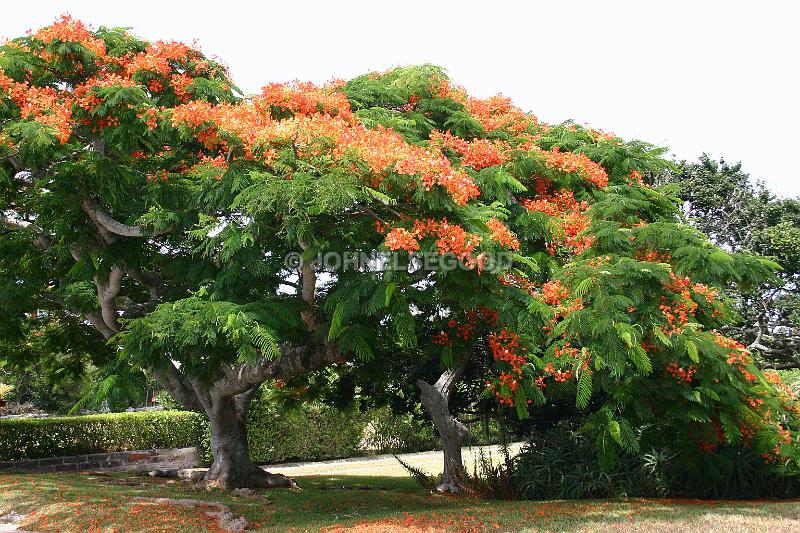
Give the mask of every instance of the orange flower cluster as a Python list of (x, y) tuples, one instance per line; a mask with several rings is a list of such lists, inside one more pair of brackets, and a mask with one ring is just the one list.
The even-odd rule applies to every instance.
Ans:
[[(497, 312), (482, 306), (479, 310), (470, 309), (465, 312), (465, 322), (460, 324), (454, 319), (449, 320), (448, 326), (451, 330), (455, 330), (455, 337), (465, 342), (474, 339), (478, 325), (482, 323), (486, 324), (490, 328), (496, 325), (498, 316)], [(443, 345), (452, 345), (450, 338), (450, 332), (442, 331), (431, 341), (435, 344)]]
[(568, 369), (564, 371), (555, 369), (554, 364), (550, 361), (543, 370), (544, 372), (553, 376), (556, 382), (563, 382), (568, 380), (573, 377), (573, 369)]
[(677, 362), (673, 362), (666, 366), (667, 373), (668, 373), (677, 379), (678, 383), (691, 383), (693, 378), (696, 373), (697, 369), (696, 365), (691, 365), (687, 368), (680, 367)]
[[(448, 159), (438, 149), (422, 147), (410, 144), (394, 131), (381, 127), (369, 129), (352, 118), (319, 113), (308, 116), (300, 114), (284, 120), (273, 120), (268, 112), (270, 100), (262, 100), (260, 96), (248, 104), (212, 106), (204, 102), (194, 102), (176, 107), (173, 113), (173, 124), (178, 125), (184, 124), (195, 128), (212, 124), (215, 131), (236, 135), (243, 144), (246, 157), (254, 157), (255, 153), (269, 146), (291, 142), (298, 146), (308, 146), (315, 138), (326, 137), (332, 139), (335, 145), (330, 155), (337, 160), (357, 154), (366, 164), (374, 176), (374, 185), (382, 180), (387, 173), (393, 172), (410, 176), (419, 176), (425, 189), (429, 190), (436, 185), (444, 187), (456, 203), (464, 205), (470, 200), (479, 196), (480, 192), (474, 181), (465, 173), (452, 168)], [(217, 135), (209, 135), (209, 143), (224, 144)], [(272, 88), (269, 97), (274, 97), (277, 89)]]
[(447, 346), (452, 345), (452, 343), (447, 332), (442, 331), (433, 337), (434, 338), (430, 341), (434, 344), (442, 346)]
[(720, 443), (724, 442), (725, 438), (724, 431), (717, 417), (713, 417), (711, 421), (712, 425), (705, 425), (700, 427), (700, 431), (701, 435), (693, 435), (691, 431), (689, 437), (696, 441), (699, 448), (708, 453), (714, 452)]
[[(477, 327), (480, 322), (491, 328), (497, 326), (498, 313), (495, 311), (486, 307), (482, 307), (478, 310), (470, 309), (465, 313), (466, 317), (466, 323), (461, 325), (457, 326), (457, 336), (466, 341), (470, 340), (474, 335)], [(456, 327), (455, 321), (450, 321), (450, 327)]]
[[(230, 129), (232, 133), (238, 133), (235, 129), (231, 127), (235, 119), (229, 115), (232, 113), (225, 113), (231, 106), (222, 105), (218, 106), (214, 106), (209, 102), (197, 100), (175, 107), (172, 111), (172, 121), (174, 126), (186, 125), (195, 128), (210, 122), (216, 122), (221, 129)], [(225, 120), (224, 124), (218, 123)]]
[(76, 105), (86, 111), (93, 112), (103, 101), (96, 95), (96, 89), (108, 87), (130, 87), (137, 86), (137, 83), (130, 79), (113, 73), (105, 73), (103, 76), (90, 78), (85, 82), (75, 87), (72, 94)]
[(631, 170), (629, 174), (628, 179), (629, 184), (643, 185), (643, 175), (639, 172), (635, 170)]
[(170, 76), (170, 83), (175, 93), (182, 102), (187, 102), (190, 98), (190, 94), (188, 87), (194, 80), (193, 78), (185, 73), (180, 73), (178, 74), (174, 74)]
[(449, 223), (445, 218), (440, 221), (429, 219), (425, 221), (415, 220), (414, 225), (413, 235), (419, 238), (427, 236), (434, 236), (438, 237), (435, 242), (438, 253), (443, 255), (449, 253), (453, 254), (460, 259), (466, 259), (468, 262), (472, 262), (472, 253), (482, 239), (479, 235), (470, 233), (465, 230), (459, 225)]
[(384, 243), (388, 248), (394, 251), (401, 250), (412, 252), (420, 249), (419, 243), (412, 233), (406, 229), (397, 227), (390, 230), (386, 235)]
[(783, 427), (780, 423), (776, 423), (776, 428), (779, 435), (779, 440), (775, 447), (771, 450), (761, 454), (766, 465), (775, 462), (781, 459), (780, 448), (782, 444), (791, 444), (792, 440), (791, 433)]
[(466, 173), (452, 169), (449, 160), (442, 154), (440, 150), (426, 149), (406, 143), (399, 135), (392, 131), (380, 128), (378, 131), (387, 135), (391, 135), (392, 144), (400, 148), (396, 153), (397, 157), (393, 170), (401, 174), (412, 175), (419, 175), (426, 189), (430, 190), (436, 184), (443, 186), (453, 198), (458, 205), (465, 205), (470, 200), (478, 197), (480, 192), (476, 184)]
[(63, 144), (67, 142), (72, 133), (73, 128), (72, 119), (72, 106), (70, 100), (66, 94), (49, 87), (45, 88), (30, 86), (28, 82), (17, 83), (0, 70), (0, 87), (20, 109), (20, 114), (22, 118), (30, 119), (53, 128), (59, 140)]
[(648, 251), (640, 250), (636, 250), (634, 256), (636, 260), (646, 262), (662, 263), (666, 263), (670, 264), (672, 261), (670, 254), (666, 252)]
[(351, 115), (350, 105), (345, 95), (337, 91), (331, 86), (321, 88), (312, 83), (295, 81), (287, 84), (273, 83), (263, 87), (260, 97), (256, 102), (256, 106), (271, 105), (302, 115), (311, 115), (320, 113), (347, 117)]
[(499, 333), (489, 335), (489, 346), (495, 360), (507, 363), (511, 368), (510, 372), (501, 372), (499, 376), (499, 385), (505, 385), (511, 394), (504, 393), (502, 388), (488, 381), (487, 386), (492, 390), (501, 403), (509, 406), (513, 406), (513, 393), (518, 389), (522, 374), (523, 368), (527, 361), (526, 357), (520, 354), (519, 336), (503, 328)]
[(530, 127), (538, 125), (536, 117), (531, 114), (527, 114), (519, 108), (513, 105), (510, 98), (500, 95), (496, 95), (485, 99), (481, 99), (468, 96), (465, 90), (460, 87), (453, 87), (448, 81), (442, 81), (437, 95), (450, 98), (464, 105), (471, 117), (481, 124), (484, 131), (489, 132), (504, 128), (513, 133), (521, 133)]
[(560, 226), (563, 232), (561, 240), (548, 243), (548, 250), (552, 255), (556, 254), (559, 248), (571, 253), (579, 254), (591, 245), (592, 237), (585, 235), (580, 235), (589, 225), (589, 220), (585, 213), (589, 206), (586, 201), (579, 202), (575, 199), (573, 191), (560, 191), (551, 195), (542, 197), (536, 200), (526, 199), (522, 203), (525, 208), (531, 211), (541, 212), (561, 219)]
[[(183, 101), (190, 99), (188, 86), (194, 81), (190, 74), (196, 75), (205, 71), (209, 64), (198, 51), (182, 43), (170, 42), (157, 42), (148, 45), (145, 51), (136, 55), (108, 56), (104, 41), (92, 33), (89, 27), (82, 22), (65, 15), (52, 24), (37, 31), (31, 37), (46, 45), (52, 43), (78, 43), (94, 54), (99, 74), (81, 83), (73, 83), (65, 86), (43, 88), (31, 86), (29, 81), (16, 82), (0, 70), (0, 94), (5, 93), (20, 109), (23, 118), (30, 118), (53, 128), (62, 144), (67, 142), (78, 125), (89, 126), (92, 132), (119, 125), (121, 116), (114, 116), (114, 110), (108, 110), (100, 116), (95, 115), (94, 110), (103, 103), (97, 89), (111, 87), (130, 87), (140, 85), (130, 78), (139, 71), (148, 71), (151, 76), (147, 82), (153, 92), (160, 92), (171, 86)], [(147, 109), (142, 106), (136, 109), (138, 117), (144, 120), (150, 129), (155, 127), (155, 109)], [(52, 61), (54, 54), (33, 50), (45, 61)], [(83, 70), (83, 64), (78, 63), (73, 66), (74, 74), (80, 74)], [(74, 61), (74, 53), (65, 53), (64, 58)], [(134, 107), (130, 104), (122, 104), (124, 112)], [(27, 47), (21, 46), (22, 51), (30, 51)]]
[[(547, 282), (543, 285), (541, 293), (535, 291), (532, 295), (533, 297), (541, 300), (546, 304), (552, 307), (553, 316), (549, 325), (544, 326), (544, 331), (550, 331), (558, 322), (558, 321), (574, 312), (584, 308), (584, 303), (582, 298), (573, 298), (568, 288), (564, 287), (558, 279)], [(567, 338), (567, 333), (562, 333), (562, 338)]]
[(145, 123), (149, 129), (154, 129), (158, 126), (156, 110), (154, 108), (150, 108), (138, 116), (138, 118), (143, 119)]
[(555, 346), (553, 354), (556, 359), (558, 359), (562, 357), (574, 359), (577, 359), (580, 354), (580, 350), (572, 346), (570, 342), (566, 342), (563, 346)]
[(521, 202), (525, 208), (531, 211), (541, 212), (554, 217), (562, 217), (565, 211), (575, 208), (583, 210), (588, 209), (588, 203), (584, 202), (578, 203), (574, 198), (574, 194), (570, 191), (561, 191), (548, 197), (541, 198), (537, 200), (525, 199)]
[(693, 293), (702, 295), (708, 302), (714, 302), (717, 298), (718, 292), (716, 289), (712, 288), (700, 283), (695, 283), (692, 287), (692, 291)]
[(674, 273), (670, 273), (671, 280), (666, 286), (667, 289), (677, 295), (670, 303), (665, 295), (661, 297), (661, 303), (658, 307), (670, 326), (664, 330), (667, 335), (679, 333), (694, 315), (697, 308), (697, 303), (692, 300), (689, 288), (691, 284), (690, 279), (683, 277), (678, 277)]
[(585, 179), (601, 189), (606, 187), (608, 183), (608, 176), (604, 168), (584, 154), (572, 152), (561, 152), (559, 147), (555, 147), (550, 151), (546, 151), (539, 149), (535, 150), (544, 156), (546, 165), (550, 168), (569, 173), (577, 172)]
[(737, 341), (724, 336), (714, 331), (716, 344), (729, 350), (726, 362), (731, 366), (735, 366), (746, 380), (752, 382), (757, 381), (757, 377), (750, 372), (748, 368), (752, 363), (752, 359), (744, 345)]
[(167, 170), (162, 169), (153, 174), (147, 176), (146, 180), (150, 183), (163, 183), (169, 181), (169, 174)]
[(516, 237), (508, 228), (508, 227), (496, 218), (491, 218), (486, 224), (492, 232), (491, 239), (504, 247), (514, 250), (519, 250), (520, 244)]
[(93, 36), (89, 28), (81, 21), (72, 19), (70, 15), (62, 15), (56, 22), (37, 31), (33, 37), (47, 44), (54, 42), (77, 43), (82, 45), (97, 56), (104, 56), (106, 53), (106, 47), (103, 41)]
[(482, 239), (479, 235), (470, 233), (458, 225), (449, 223), (445, 218), (440, 221), (429, 219), (425, 221), (415, 220), (413, 231), (398, 227), (392, 228), (386, 235), (384, 243), (388, 248), (394, 251), (401, 250), (412, 252), (420, 249), (419, 239), (431, 236), (437, 237), (435, 244), (439, 255), (452, 254), (472, 265), (477, 264), (471, 255)]
[(549, 305), (557, 306), (563, 304), (561, 303), (569, 297), (569, 293), (568, 289), (564, 287), (559, 280), (553, 280), (544, 284), (542, 288), (542, 300)]
[(473, 141), (468, 141), (453, 135), (448, 131), (444, 133), (435, 130), (430, 133), (430, 139), (432, 144), (449, 148), (462, 155), (461, 164), (478, 170), (503, 163), (506, 159), (506, 152), (509, 148), (507, 143), (485, 139), (480, 139)]
[(198, 52), (183, 43), (175, 42), (158, 41), (148, 45), (145, 51), (135, 56), (127, 66), (128, 73), (132, 75), (140, 71), (146, 71), (164, 76), (169, 76), (173, 71), (171, 63), (183, 63), (191, 59), (199, 56)]
[(791, 402), (795, 401), (797, 397), (793, 390), (786, 384), (782, 382), (780, 375), (775, 370), (768, 370), (763, 372), (763, 375), (767, 382), (768, 382), (775, 386), (781, 393), (785, 399)]

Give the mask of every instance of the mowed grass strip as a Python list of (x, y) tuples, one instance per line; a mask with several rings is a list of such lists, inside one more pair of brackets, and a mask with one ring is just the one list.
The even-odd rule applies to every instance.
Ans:
[(46, 532), (185, 532), (220, 531), (215, 521), (206, 516), (205, 509), (149, 502), (146, 498), (181, 498), (223, 503), (250, 521), (252, 531), (392, 532), (397, 531), (427, 532), (442, 531), (542, 531), (719, 532), (795, 533), (800, 530), (800, 501), (766, 502), (762, 501), (634, 500), (524, 502), (495, 501), (428, 494), (409, 478), (381, 476), (318, 476), (297, 478), (302, 491), (282, 489), (260, 492), (254, 497), (235, 497), (218, 489), (208, 491), (183, 483), (124, 474), (106, 475), (57, 473), (53, 474), (0, 474), (0, 511), (12, 511), (29, 515), (20, 525), (22, 529)]

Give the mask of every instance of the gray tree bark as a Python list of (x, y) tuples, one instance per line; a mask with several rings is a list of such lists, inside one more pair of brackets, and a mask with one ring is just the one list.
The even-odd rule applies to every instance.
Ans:
[(252, 394), (259, 389), (255, 388), (249, 392), (235, 397), (214, 398), (205, 410), (211, 425), (211, 447), (214, 460), (205, 477), (207, 482), (224, 489), (232, 489), (245, 487), (254, 488), (295, 487), (293, 480), (281, 474), (271, 474), (254, 464), (250, 456), (246, 427), (247, 412)]
[(465, 470), (463, 464), (461, 452), (462, 444), (468, 433), (467, 427), (450, 414), (449, 407), (449, 399), (456, 383), (463, 373), (465, 365), (463, 363), (458, 366), (443, 372), (435, 384), (431, 385), (421, 379), (416, 381), (421, 390), (421, 401), (426, 410), (433, 421), (441, 440), (443, 449), (443, 472), (441, 484), (435, 489), (440, 492), (458, 493), (463, 485)]

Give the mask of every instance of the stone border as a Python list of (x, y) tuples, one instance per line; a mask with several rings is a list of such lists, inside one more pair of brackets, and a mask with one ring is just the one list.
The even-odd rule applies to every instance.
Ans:
[(200, 464), (198, 451), (195, 446), (185, 448), (173, 448), (127, 451), (48, 458), (7, 461), (0, 462), (0, 471), (43, 472), (103, 469), (139, 470), (146, 469), (155, 464), (169, 463), (184, 466), (196, 466)]

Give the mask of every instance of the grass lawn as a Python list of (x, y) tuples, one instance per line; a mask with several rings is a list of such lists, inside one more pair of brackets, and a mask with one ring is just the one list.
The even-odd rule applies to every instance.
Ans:
[(261, 492), (254, 497), (236, 497), (218, 490), (204, 491), (183, 483), (125, 475), (102, 476), (89, 474), (56, 473), (52, 474), (0, 474), (0, 514), (12, 511), (29, 515), (19, 526), (23, 530), (73, 532), (125, 532), (154, 531), (182, 532), (219, 531), (215, 520), (206, 516), (202, 508), (152, 502), (142, 498), (177, 498), (223, 502), (236, 514), (246, 516), (254, 531), (351, 531), (374, 532), (405, 531), (419, 532), (448, 531), (669, 531), (675, 533), (686, 531), (723, 532), (800, 532), (800, 502), (728, 502), (657, 500), (518, 502), (485, 501), (428, 494), (407, 477), (314, 476), (298, 478), (302, 491), (282, 489)]

